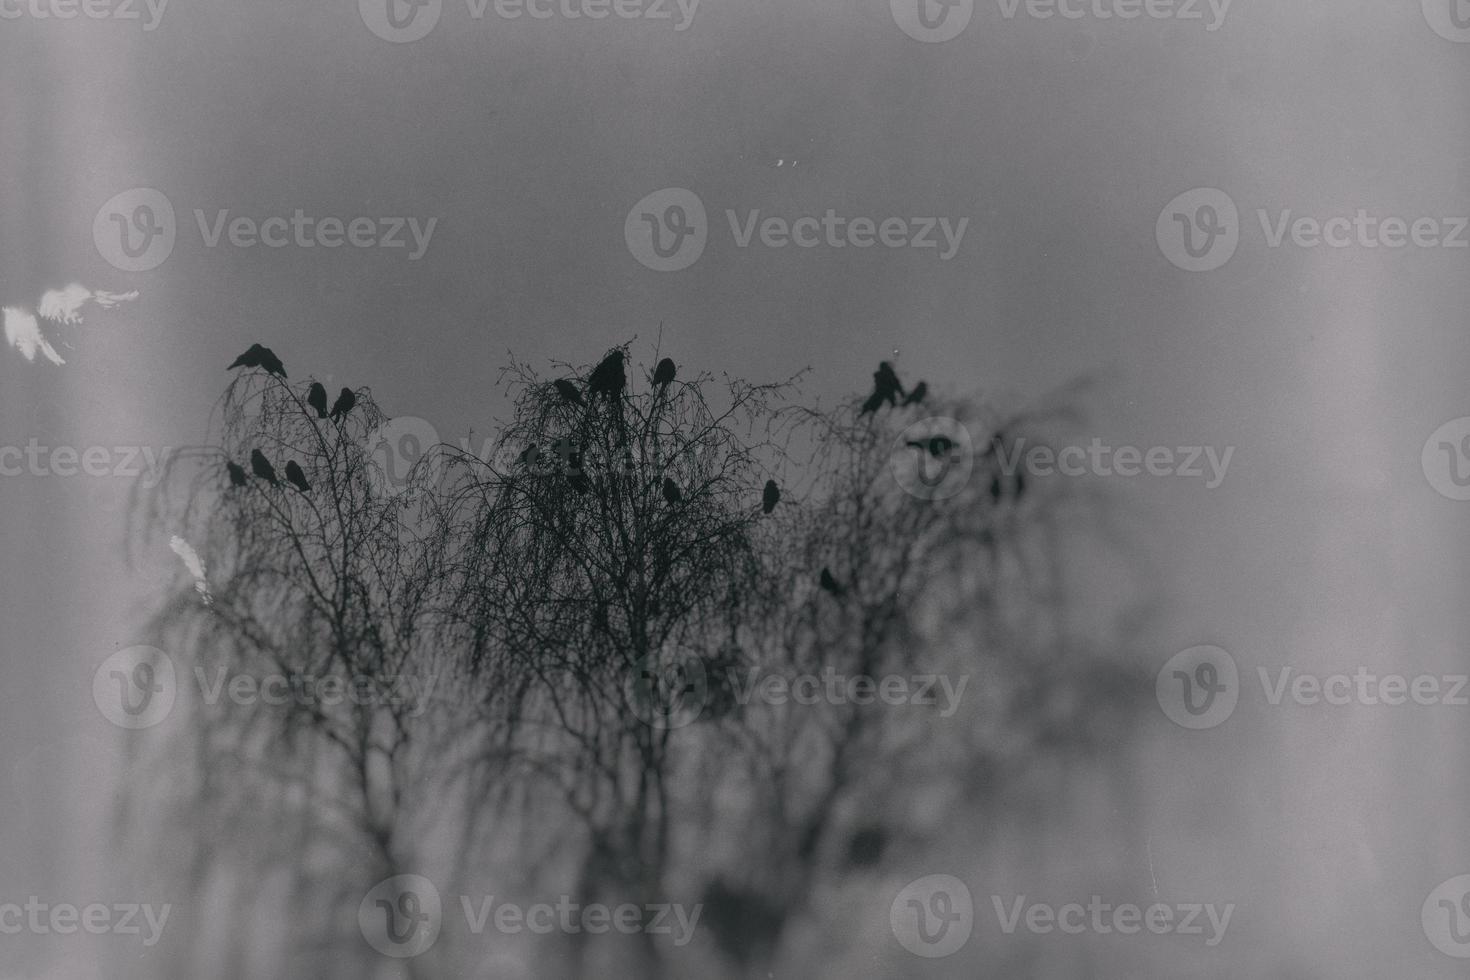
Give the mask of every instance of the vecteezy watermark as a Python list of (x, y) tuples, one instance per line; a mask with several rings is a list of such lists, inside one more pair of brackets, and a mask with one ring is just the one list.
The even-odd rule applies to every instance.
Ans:
[(1218, 646), (1200, 645), (1181, 651), (1169, 659), (1158, 672), (1156, 679), (1156, 699), (1167, 717), (1182, 727), (1198, 730), (1216, 727), (1230, 717), (1236, 706), (1240, 693), (1237, 665), (1229, 653)]
[[(1470, 707), (1470, 674), (1381, 674), (1362, 664), (1352, 671), (1322, 675), (1300, 671), (1289, 665), (1276, 668), (1256, 667), (1256, 673), (1266, 705), (1277, 707), (1287, 703), (1302, 707), (1324, 706), (1375, 706)], [(1212, 728), (1224, 722), (1233, 712), (1243, 691), (1236, 663), (1229, 653), (1217, 646), (1196, 646), (1173, 656), (1156, 676), (1156, 695), (1163, 712), (1175, 723), (1191, 729)]]
[(1470, 958), (1470, 874), (1461, 874), (1438, 884), (1429, 894), (1421, 906), (1421, 924), (1426, 937), (1437, 950), (1447, 956), (1455, 958)]
[(432, 451), (440, 442), (437, 429), (425, 419), (411, 416), (399, 416), (383, 423), (367, 436), (364, 448), (369, 461), (367, 472), (370, 481), (380, 493), (389, 496), (397, 496), (409, 488), (414, 477), (421, 478), (425, 485), (435, 485), (442, 474), (444, 459), (441, 453)]
[[(1470, 249), (1470, 216), (1423, 216), (1410, 218), (1372, 213), (1360, 207), (1351, 215), (1341, 214), (1322, 217), (1295, 214), (1291, 208), (1272, 211), (1262, 208), (1254, 212), (1266, 247), (1277, 250), (1288, 245), (1308, 250), (1325, 246), (1330, 249)], [(1179, 195), (1163, 208), (1156, 222), (1156, 240), (1161, 251), (1172, 264), (1189, 272), (1208, 272), (1222, 267), (1232, 258), (1241, 241), (1243, 231), (1237, 207), (1228, 194), (1216, 188), (1197, 188)]]
[(1430, 27), (1440, 36), (1448, 40), (1459, 43), (1470, 43), (1470, 0), (1420, 0), (1424, 16)]
[(71, 21), (79, 18), (94, 20), (139, 21), (144, 32), (151, 32), (159, 26), (170, 0), (0, 0), (0, 20), (30, 19)]
[(193, 670), (203, 703), (214, 706), (224, 697), (231, 703), (243, 706), (259, 704), (335, 707), (344, 704), (359, 706), (380, 705), (409, 708), (404, 717), (420, 717), (427, 709), (438, 674), (419, 677), (411, 675), (320, 675), (292, 673), (269, 673), (259, 676), (230, 671), (224, 667), (215, 668), (213, 676), (197, 665)]
[[(828, 207), (823, 214), (764, 215), (760, 209), (724, 210), (734, 246), (743, 250), (755, 245), (771, 249), (865, 249), (869, 248), (934, 250), (941, 262), (956, 256), (968, 228), (969, 218), (888, 216), (880, 218), (843, 215)], [(711, 232), (705, 206), (695, 193), (684, 188), (665, 188), (643, 197), (627, 214), (624, 225), (624, 239), (632, 255), (643, 265), (656, 271), (679, 271), (692, 265), (702, 255)]]
[(1023, 466), (1028, 474), (1040, 477), (1059, 475), (1070, 477), (1092, 476), (1129, 478), (1145, 475), (1163, 477), (1203, 478), (1207, 489), (1217, 489), (1225, 478), (1235, 447), (1227, 445), (1222, 451), (1213, 446), (1146, 447), (1105, 445), (1099, 437), (1094, 437), (1087, 446), (1069, 445), (1056, 448), (1039, 444), (1027, 449), (1025, 437), (1017, 437), (1007, 446), (997, 439), (991, 443), (1000, 472), (1013, 477)]
[[(239, 706), (267, 705), (275, 707), (287, 705), (331, 708), (346, 704), (360, 707), (378, 705), (405, 709), (405, 717), (418, 717), (427, 710), (438, 674), (421, 677), (410, 675), (318, 675), (305, 673), (269, 672), (257, 676), (219, 667), (211, 671), (196, 665), (190, 673), (198, 686), (198, 698), (204, 705), (216, 706), (222, 699)], [(155, 726), (169, 715), (181, 692), (173, 659), (156, 647), (141, 645), (115, 652), (98, 667), (93, 676), (93, 700), (104, 717), (123, 728), (140, 729)]]
[[(473, 21), (482, 21), (489, 11), (502, 21), (584, 20), (601, 21), (609, 18), (655, 22), (673, 22), (674, 32), (683, 32), (692, 25), (700, 0), (464, 0), (468, 14)], [(362, 21), (373, 34), (389, 42), (404, 43), (421, 39), (435, 28), (443, 12), (444, 0), (359, 0), (358, 7)]]
[[(1091, 21), (1132, 20), (1143, 18), (1155, 20), (1206, 21), (1206, 30), (1213, 32), (1222, 27), (1233, 0), (995, 0), (1004, 21), (1014, 21), (1019, 14), (1035, 20)], [(938, 43), (953, 39), (963, 32), (974, 14), (975, 0), (890, 0), (890, 9), (895, 23), (910, 37), (923, 42)]]
[[(702, 903), (689, 907), (676, 903), (618, 904), (580, 903), (563, 894), (553, 902), (516, 903), (488, 895), (459, 895), (459, 903), (469, 935), (480, 936), (488, 929), (511, 936), (525, 932), (537, 935), (587, 933), (595, 936), (611, 932), (670, 936), (675, 947), (690, 943), (703, 909)], [(412, 958), (425, 952), (434, 944), (445, 925), (444, 903), (438, 890), (430, 880), (417, 874), (400, 874), (376, 884), (364, 897), (358, 908), (358, 923), (365, 940), (382, 954), (397, 958)]]
[(1204, 936), (1207, 923), (1211, 932), (1204, 942), (1209, 948), (1218, 945), (1224, 937), (1235, 908), (1234, 902), (1218, 906), (1214, 903), (1155, 903), (1144, 906), (1132, 903), (1112, 904), (1093, 894), (1086, 904), (1071, 902), (1056, 906), (1045, 903), (1027, 903), (1027, 895), (1015, 896), (1013, 900), (997, 895), (991, 895), (992, 902), (1003, 934), (1011, 935), (1021, 928), (1032, 934), (1043, 935), (1058, 931), (1072, 936), (1084, 933), (1133, 935), (1146, 931), (1155, 935)]
[(157, 451), (151, 446), (82, 447), (62, 446), (52, 447), (40, 444), (37, 439), (31, 437), (24, 446), (0, 446), (0, 477), (14, 477), (26, 475), (41, 477), (68, 477), (82, 475), (92, 477), (142, 478), (142, 486), (149, 487), (157, 485), (170, 458), (176, 451), (174, 447), (164, 447)]
[(656, 728), (679, 728), (699, 720), (716, 700), (744, 708), (754, 703), (772, 706), (798, 705), (875, 706), (938, 708), (942, 719), (955, 715), (970, 678), (967, 674), (954, 678), (945, 674), (846, 674), (829, 665), (818, 672), (770, 672), (758, 666), (708, 668), (694, 652), (684, 651), (673, 657), (650, 656), (638, 662), (628, 675), (627, 702), (642, 722)]
[(165, 903), (156, 908), (152, 903), (90, 903), (80, 907), (69, 902), (48, 903), (31, 894), (24, 903), (0, 901), (0, 934), (71, 935), (80, 931), (93, 935), (107, 935), (142, 936), (142, 946), (151, 948), (158, 943), (172, 909), (171, 903)]
[(1448, 499), (1459, 501), (1470, 501), (1470, 417), (1462, 417), (1443, 423), (1426, 441), (1421, 452), (1421, 466), (1426, 479), (1434, 490)]
[(94, 672), (92, 688), (94, 702), (104, 717), (119, 727), (136, 730), (151, 727), (164, 720), (171, 710), (177, 695), (176, 672), (172, 661), (164, 651), (152, 646), (140, 645), (119, 650), (104, 660)]
[(957, 952), (968, 942), (974, 927), (974, 908), (971, 892), (964, 882), (948, 874), (932, 874), (908, 883), (893, 899), (890, 906), (890, 927), (896, 939), (908, 951), (924, 958), (944, 958)]
[[(1165, 477), (1203, 479), (1207, 489), (1219, 488), (1225, 478), (1236, 447), (1230, 446), (1113, 446), (1094, 436), (1088, 444), (1029, 445), (1026, 437), (1003, 438), (993, 435), (984, 451), (987, 475), (1013, 478), (1020, 472), (1036, 477)], [(904, 491), (922, 500), (941, 500), (960, 492), (973, 473), (976, 457), (975, 442), (965, 426), (952, 418), (936, 416), (915, 421), (892, 444), (889, 462), (895, 480)]]
[[(345, 246), (360, 249), (406, 249), (408, 261), (418, 261), (427, 252), (439, 219), (395, 216), (383, 217), (358, 216), (347, 218), (313, 215), (298, 207), (286, 214), (258, 217), (233, 215), (230, 209), (194, 209), (192, 213), (203, 247), (213, 249), (223, 246), (246, 249), (262, 246), (269, 248), (334, 249)], [(146, 271), (162, 264), (170, 256), (179, 234), (173, 205), (163, 193), (151, 188), (132, 188), (113, 196), (98, 210), (93, 223), (94, 244), (104, 259), (122, 271)]]

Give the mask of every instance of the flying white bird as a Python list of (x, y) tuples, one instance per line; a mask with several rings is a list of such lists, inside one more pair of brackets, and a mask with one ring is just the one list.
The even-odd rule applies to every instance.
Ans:
[[(61, 289), (47, 290), (40, 299), (37, 310), (41, 318), (59, 324), (75, 324), (83, 322), (82, 308), (89, 301), (104, 309), (115, 307), (119, 303), (136, 299), (139, 293), (135, 290), (125, 293), (95, 292), (78, 283), (72, 283)], [(64, 360), (44, 334), (36, 315), (21, 307), (3, 307), (5, 337), (7, 345), (17, 348), (28, 361), (33, 361), (38, 351), (48, 360), (57, 365), (65, 364)]]

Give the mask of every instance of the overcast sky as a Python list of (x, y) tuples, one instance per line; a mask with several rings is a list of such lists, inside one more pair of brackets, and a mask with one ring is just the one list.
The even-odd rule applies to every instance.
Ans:
[[(807, 397), (828, 402), (857, 395), (880, 358), (940, 389), (1036, 398), (1086, 372), (1100, 373), (1088, 435), (1111, 445), (1235, 448), (1222, 484), (1186, 477), (1113, 478), (1160, 580), (1161, 612), (1136, 654), (1152, 673), (1176, 651), (1205, 642), (1231, 650), (1246, 680), (1237, 716), (1209, 733), (1162, 726), (1142, 765), (1157, 886), (1241, 903), (1234, 953), (1250, 963), (1250, 936), (1342, 945), (1345, 964), (1408, 965), (1415, 976), (1458, 975), (1418, 930), (1419, 903), (1438, 882), (1470, 870), (1463, 826), (1470, 708), (1269, 708), (1255, 670), (1465, 672), (1467, 507), (1436, 492), (1421, 467), (1421, 447), (1441, 423), (1470, 414), (1467, 249), (1368, 246), (1355, 227), (1345, 248), (1269, 242), (1283, 216), (1441, 219), (1470, 214), (1470, 47), (1438, 35), (1427, 2), (1236, 0), (1216, 31), (1203, 20), (1035, 17), (981, 1), (959, 36), (931, 44), (906, 35), (886, 0), (702, 0), (685, 30), (676, 4), (669, 19), (510, 19), (447, 0), (427, 36), (402, 44), (379, 38), (353, 0), (300, 5), (171, 0), (156, 20), (38, 18), (35, 7), (1, 1), (0, 94), (0, 305), (35, 308), (44, 292), (74, 282), (140, 298), (55, 330), (64, 366), (0, 348), (0, 445), (165, 446), (200, 442), (231, 359), (253, 341), (273, 347), (295, 378), (371, 388), (388, 412), (427, 418), (445, 439), (492, 430), (508, 406), (496, 379), (506, 359), (590, 361), (636, 335), (635, 360), (657, 342), (683, 366), (772, 381), (811, 366)], [(15, 772), (0, 771), (0, 880), (85, 890), (91, 853), (54, 828), (87, 836), (106, 792), (57, 774), (110, 769), (76, 757), (117, 740), (90, 700), (92, 671), (110, 651), (140, 642), (138, 607), (150, 584), (122, 558), (123, 478), (0, 476), (4, 537), (0, 734)], [(1214, 272), (1179, 268), (1155, 235), (1165, 205), (1192, 188), (1219, 188), (1238, 209), (1236, 253)], [(630, 209), (666, 187), (691, 190), (706, 211), (705, 249), (689, 267), (664, 273), (642, 265), (624, 234)], [(730, 222), (826, 215), (899, 219), (910, 237), (930, 219), (937, 248), (741, 244)], [(93, 236), (103, 203), (135, 187), (159, 190), (174, 210), (174, 247), (156, 268), (119, 269)], [(403, 247), (239, 246), (205, 239), (233, 218), (294, 217), (366, 218), (378, 239), (401, 217)], [(1215, 838), (1240, 860), (1202, 865), (1190, 856)]]

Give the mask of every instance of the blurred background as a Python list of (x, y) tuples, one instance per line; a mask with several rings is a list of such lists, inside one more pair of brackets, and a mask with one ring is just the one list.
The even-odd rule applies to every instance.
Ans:
[[(1126, 577), (1154, 613), (1127, 638), (1128, 654), (1150, 680), (1175, 653), (1206, 643), (1228, 650), (1239, 670), (1239, 705), (1220, 725), (1192, 731), (1149, 703), (1139, 736), (1104, 761), (1047, 774), (1031, 800), (975, 819), (922, 865), (871, 879), (872, 901), (843, 907), (852, 942), (816, 960), (829, 976), (961, 976), (1000, 961), (1029, 976), (1347, 977), (1461, 975), (1470, 946), (1443, 937), (1431, 892), (1469, 869), (1466, 705), (1271, 703), (1259, 674), (1466, 674), (1468, 512), (1439, 467), (1470, 465), (1425, 444), (1445, 423), (1469, 415), (1466, 245), (1406, 246), (1271, 244), (1282, 216), (1434, 218), (1447, 236), (1470, 204), (1470, 15), (1462, 1), (1238, 3), (1200, 17), (1099, 17), (1091, 5), (1074, 18), (999, 2), (924, 7), (966, 26), (942, 41), (902, 0), (713, 0), (660, 17), (508, 17), (455, 0), (393, 7), (399, 28), (368, 0), (293, 7), (184, 0), (96, 17), (39, 1), (0, 5), (0, 305), (30, 311), (67, 283), (138, 297), (44, 329), (62, 365), (13, 341), (0, 354), (0, 446), (181, 448), (205, 441), (229, 360), (257, 340), (329, 387), (368, 384), (384, 411), (426, 419), (445, 441), (485, 439), (510, 409), (500, 371), (509, 360), (589, 362), (628, 339), (699, 369), (774, 382), (810, 365), (805, 394), (829, 405), (860, 393), (879, 359), (948, 392), (1003, 393), (1021, 405), (1091, 375), (1086, 436), (1113, 446), (1234, 448), (1224, 479), (1101, 476), (1139, 563)], [(128, 475), (63, 473), (0, 476), (5, 545), (0, 728), (0, 902), (170, 902), (117, 883), (129, 846), (111, 832), (115, 795), (138, 775), (92, 696), (93, 671), (114, 651), (151, 641), (142, 627), (178, 557), (127, 549)], [(1200, 935), (1004, 934), (991, 900), (1085, 904), (1094, 893), (1114, 902), (1235, 905), (1221, 942)], [(728, 217), (822, 215), (969, 219), (953, 256), (943, 248), (740, 247)], [(419, 257), (406, 221), (403, 248), (207, 245), (220, 214), (264, 219), (305, 215), (436, 220)], [(911, 956), (890, 932), (889, 901), (908, 881), (939, 872), (960, 878), (973, 894), (974, 935), (957, 955)], [(118, 976), (159, 954), (133, 936), (0, 935), (0, 976)], [(665, 187), (693, 191), (708, 215), (704, 252), (676, 272), (648, 268), (624, 231), (638, 202)], [(1218, 189), (1235, 205), (1235, 251), (1220, 268), (1192, 272), (1168, 238), (1170, 202), (1194, 188)], [(135, 187), (156, 189), (173, 208), (173, 248), (150, 268), (131, 268), (94, 228), (137, 215)], [(1100, 560), (1086, 601), (1105, 606), (1121, 575)], [(1207, 215), (1191, 205), (1179, 211), (1203, 232)]]

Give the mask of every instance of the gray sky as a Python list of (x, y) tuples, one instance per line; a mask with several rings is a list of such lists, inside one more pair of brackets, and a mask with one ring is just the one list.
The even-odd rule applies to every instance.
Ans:
[[(811, 365), (809, 398), (852, 397), (882, 357), (941, 388), (1036, 397), (1084, 372), (1102, 373), (1087, 434), (1114, 445), (1236, 447), (1225, 482), (1146, 477), (1112, 480), (1157, 571), (1166, 605), (1137, 654), (1152, 672), (1178, 649), (1209, 642), (1232, 651), (1245, 679), (1241, 707), (1224, 727), (1192, 734), (1163, 722), (1140, 761), (1157, 887), (1240, 904), (1238, 929), (1201, 975), (1232, 975), (1266, 944), (1321, 966), (1320, 944), (1336, 942), (1341, 964), (1456, 976), (1419, 930), (1418, 904), (1439, 881), (1470, 870), (1461, 822), (1470, 709), (1267, 706), (1255, 670), (1464, 672), (1467, 505), (1436, 494), (1420, 468), (1420, 447), (1442, 422), (1469, 414), (1466, 249), (1270, 246), (1257, 215), (1416, 217), (1470, 215), (1470, 46), (1436, 36), (1416, 2), (1235, 2), (1218, 32), (1199, 21), (1034, 18), (980, 2), (963, 34), (938, 44), (905, 37), (884, 2), (705, 0), (684, 32), (672, 21), (481, 18), (451, 0), (426, 38), (396, 45), (373, 35), (349, 0), (303, 6), (171, 0), (155, 31), (137, 21), (1, 19), (0, 305), (27, 305), (71, 281), (141, 297), (62, 330), (64, 367), (0, 348), (0, 445), (167, 446), (199, 442), (230, 359), (255, 340), (273, 347), (296, 377), (371, 388), (388, 411), (428, 418), (445, 438), (490, 430), (508, 406), (494, 382), (505, 359), (589, 361), (636, 333), (641, 358), (657, 339), (684, 366), (773, 381)], [(65, 744), (69, 757), (117, 739), (90, 701), (91, 670), (111, 651), (140, 642), (136, 612), (150, 585), (123, 563), (120, 478), (0, 477), (5, 527), (1, 736), (8, 747)], [(0, 825), (26, 827), (0, 855), (0, 880), (86, 888), (92, 853), (54, 828), (87, 838), (102, 801), (56, 773), (41, 792), (0, 777)], [(205, 247), (193, 213), (288, 217), (298, 208), (312, 216), (438, 219), (421, 260), (402, 249)], [(829, 208), (846, 217), (969, 218), (959, 250), (737, 247), (724, 213), (819, 217)], [(1170, 264), (1155, 238), (1155, 219), (1178, 193), (1219, 187), (1239, 207), (1241, 244), (1223, 269), (1193, 273)], [(708, 210), (709, 244), (690, 268), (660, 274), (638, 263), (623, 237), (634, 202), (668, 186), (692, 189)], [(176, 210), (177, 243), (160, 267), (129, 273), (107, 263), (91, 235), (102, 202), (132, 187), (158, 188)]]

